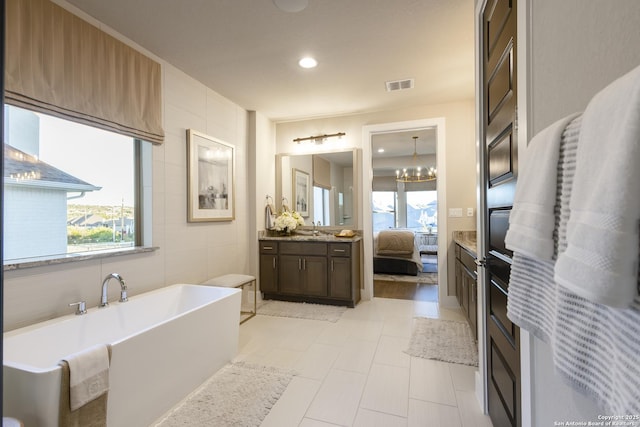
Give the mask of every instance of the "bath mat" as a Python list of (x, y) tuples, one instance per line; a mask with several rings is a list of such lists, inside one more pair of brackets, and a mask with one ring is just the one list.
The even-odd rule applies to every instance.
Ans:
[(233, 426), (244, 427), (259, 426), (282, 394), (293, 377), (293, 373), (281, 369), (240, 362), (226, 365), (195, 391), (158, 423), (154, 427), (199, 426)]
[(259, 315), (266, 315), (270, 316), (300, 318), (311, 320), (319, 320), (332, 322), (336, 322), (340, 319), (342, 315), (347, 309), (347, 307), (341, 306), (336, 306), (320, 304), (302, 303), (290, 302), (273, 300), (269, 300), (260, 305), (257, 311)]
[(470, 328), (466, 322), (423, 318), (416, 318), (415, 326), (410, 341), (409, 346), (405, 353), (417, 357), (473, 366), (478, 366), (478, 350)]

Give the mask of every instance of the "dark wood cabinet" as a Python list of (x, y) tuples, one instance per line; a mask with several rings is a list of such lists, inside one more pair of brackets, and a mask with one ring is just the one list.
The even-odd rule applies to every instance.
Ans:
[[(353, 283), (361, 284), (360, 273), (360, 263), (353, 260), (360, 260), (360, 245), (354, 245), (346, 243), (334, 243), (329, 245), (329, 296), (333, 298), (338, 298), (347, 299), (352, 298), (353, 292)], [(358, 284), (357, 295), (358, 301), (360, 297), (359, 285)]]
[(477, 277), (475, 261), (475, 256), (457, 243), (455, 248), (456, 254), (455, 272), (456, 294), (460, 306), (468, 321), (475, 338), (477, 341)]
[(280, 273), (278, 277), (279, 288), (278, 291), (284, 294), (299, 295), (327, 296), (328, 292), (327, 283), (327, 258), (319, 256), (289, 255), (280, 255)]
[(290, 241), (260, 240), (260, 286), (264, 299), (273, 299), (345, 305), (352, 307), (360, 300), (361, 274), (360, 240), (346, 242)]
[(327, 272), (327, 267), (328, 263), (326, 257), (312, 256), (302, 257), (302, 274), (301, 281), (303, 290), (302, 294), (305, 295), (319, 296), (323, 297), (328, 295)]
[(274, 292), (277, 290), (278, 274), (278, 261), (277, 252), (278, 254), (277, 242), (260, 242), (260, 270), (259, 274), (260, 278), (260, 287), (263, 292)]
[[(277, 291), (284, 294), (299, 295), (303, 293), (301, 279), (302, 281), (302, 259), (296, 255), (280, 255), (278, 259), (281, 268), (277, 280)], [(267, 292), (264, 289), (263, 292)]]

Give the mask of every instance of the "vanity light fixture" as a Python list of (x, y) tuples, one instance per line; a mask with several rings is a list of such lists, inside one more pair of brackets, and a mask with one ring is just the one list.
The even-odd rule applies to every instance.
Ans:
[(298, 144), (302, 142), (308, 141), (312, 142), (316, 144), (323, 144), (327, 138), (337, 137), (340, 138), (345, 135), (347, 135), (343, 132), (338, 132), (338, 133), (313, 136), (298, 138), (292, 140)]
[(435, 167), (430, 167), (426, 172), (423, 172), (422, 167), (417, 165), (417, 141), (418, 137), (414, 136), (413, 168), (404, 168), (401, 170), (396, 170), (396, 181), (401, 182), (407, 183), (412, 182), (421, 182), (432, 181), (436, 179), (437, 172)]

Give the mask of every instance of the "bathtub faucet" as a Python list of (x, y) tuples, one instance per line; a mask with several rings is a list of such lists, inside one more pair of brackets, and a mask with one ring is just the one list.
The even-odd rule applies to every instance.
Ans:
[(121, 293), (120, 302), (124, 302), (128, 301), (127, 294), (127, 289), (126, 284), (123, 278), (119, 274), (115, 273), (112, 273), (105, 277), (102, 286), (101, 301), (99, 307), (102, 308), (108, 306), (107, 294), (108, 284), (111, 279), (117, 279), (120, 283), (121, 289)]

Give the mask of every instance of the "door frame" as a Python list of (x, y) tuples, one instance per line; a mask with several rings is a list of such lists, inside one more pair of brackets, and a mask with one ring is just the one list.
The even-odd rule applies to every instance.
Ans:
[(437, 180), (438, 214), (438, 281), (439, 303), (444, 306), (454, 307), (458, 305), (455, 295), (448, 295), (447, 267), (447, 251), (449, 240), (447, 229), (446, 199), (446, 143), (445, 120), (445, 117), (422, 119), (362, 126), (363, 154), (362, 177), (362, 198), (363, 224), (364, 288), (362, 298), (369, 301), (373, 296), (373, 229), (371, 208), (372, 202), (372, 187), (373, 177), (371, 139), (374, 134), (401, 132), (435, 127), (437, 141), (436, 166), (439, 177), (445, 177)]
[[(487, 0), (475, 0), (474, 22), (475, 26), (475, 61), (476, 85), (475, 89), (476, 121), (477, 195), (477, 244), (479, 255), (486, 253), (488, 243), (484, 237), (487, 226), (486, 209), (486, 190), (483, 179), (486, 175), (486, 160), (483, 147), (485, 136), (482, 126), (484, 114), (484, 99), (482, 85), (484, 79), (481, 54), (484, 41), (483, 21), (482, 17)], [(517, 40), (518, 62), (517, 75), (518, 83), (517, 118), (518, 124), (517, 128), (519, 165), (526, 160), (526, 148), (531, 133), (529, 115), (532, 110), (530, 106), (531, 95), (531, 56), (532, 52), (530, 32), (532, 16), (532, 0), (518, 0), (517, 17)], [(478, 265), (478, 327), (479, 369), (476, 375), (476, 396), (485, 414), (488, 414), (488, 383), (486, 361), (487, 354), (486, 341), (487, 326), (485, 313), (486, 301), (485, 289), (486, 271), (482, 265)], [(520, 328), (521, 400), (521, 419), (523, 427), (532, 426), (533, 384), (533, 336), (526, 330)]]

